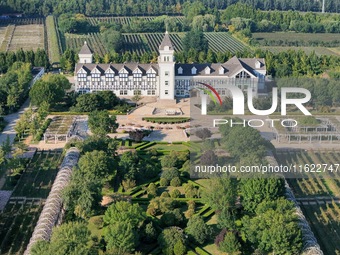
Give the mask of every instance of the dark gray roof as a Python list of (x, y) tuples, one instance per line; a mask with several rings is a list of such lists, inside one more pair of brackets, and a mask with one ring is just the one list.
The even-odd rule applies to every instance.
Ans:
[(85, 40), (84, 44), (81, 49), (79, 53), (80, 54), (92, 54), (92, 52), (88, 45), (87, 46), (87, 42)]
[(174, 50), (173, 44), (172, 43), (168, 32), (166, 30), (166, 32), (162, 41), (159, 47), (159, 50), (164, 50), (165, 45), (166, 46), (170, 46), (169, 47), (170, 50)]
[[(238, 59), (236, 56), (224, 63), (216, 63), (208, 64), (210, 63), (202, 64), (175, 64), (175, 75), (178, 76), (219, 76), (223, 75), (230, 77), (235, 75), (244, 69), (253, 75), (257, 77), (256, 71), (262, 71), (266, 70), (265, 63), (265, 59), (249, 58), (242, 58)], [(182, 67), (184, 73), (180, 74), (178, 72), (178, 67)], [(193, 75), (191, 70), (194, 66), (197, 70), (195, 75)], [(260, 64), (260, 68), (256, 68), (256, 63), (258, 60)], [(205, 72), (205, 71), (208, 66), (210, 69), (210, 74)], [(219, 71), (221, 67), (224, 69), (223, 73), (221, 75)]]
[(147, 71), (152, 67), (155, 71), (157, 75), (158, 73), (158, 64), (143, 64), (135, 63), (115, 64), (87, 64), (77, 63), (75, 69), (76, 74), (82, 67), (87, 73), (89, 73), (96, 68), (100, 71), (102, 75), (103, 75), (108, 68), (110, 68), (115, 72), (116, 76), (120, 70), (124, 68), (128, 71), (129, 75), (132, 75), (133, 71), (137, 68), (141, 70), (143, 75), (145, 75)]

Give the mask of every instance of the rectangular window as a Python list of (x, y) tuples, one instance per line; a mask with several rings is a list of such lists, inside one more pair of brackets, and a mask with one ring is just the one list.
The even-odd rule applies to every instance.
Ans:
[(120, 90), (120, 95), (127, 95), (127, 90)]
[(141, 95), (141, 90), (134, 90), (134, 95)]
[(165, 84), (166, 86), (169, 85), (169, 81), (165, 81)]
[(167, 90), (165, 90), (165, 95), (168, 95), (169, 93), (169, 91)]
[(169, 76), (169, 71), (165, 71), (165, 76)]

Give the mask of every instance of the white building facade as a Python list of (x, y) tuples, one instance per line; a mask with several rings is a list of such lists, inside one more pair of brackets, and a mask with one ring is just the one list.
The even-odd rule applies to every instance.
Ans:
[(85, 42), (79, 54), (79, 61), (76, 65), (75, 70), (75, 90), (80, 93), (90, 93), (98, 91), (107, 90), (113, 91), (116, 95), (121, 97), (138, 95), (145, 96), (155, 96), (161, 99), (171, 99), (183, 97), (189, 97), (191, 89), (197, 86), (200, 86), (198, 82), (206, 83), (214, 87), (221, 96), (225, 96), (229, 94), (225, 85), (233, 85), (245, 90), (251, 87), (255, 97), (259, 91), (264, 89), (266, 73), (265, 60), (257, 58), (233, 58), (224, 63), (186, 64), (175, 63), (174, 54), (174, 48), (169, 35), (167, 31), (159, 48), (158, 64), (142, 64), (136, 63), (114, 64), (93, 64), (93, 53)]

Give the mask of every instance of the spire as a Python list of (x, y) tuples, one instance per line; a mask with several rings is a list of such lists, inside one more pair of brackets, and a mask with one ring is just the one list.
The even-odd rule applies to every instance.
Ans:
[(171, 41), (170, 36), (168, 32), (169, 31), (166, 31), (163, 39), (159, 47), (159, 50), (164, 50), (165, 46), (168, 46), (170, 50), (174, 50), (173, 45)]
[(79, 53), (80, 54), (92, 54), (92, 52), (88, 45), (87, 44), (86, 40), (85, 42), (84, 40), (84, 44), (81, 49)]

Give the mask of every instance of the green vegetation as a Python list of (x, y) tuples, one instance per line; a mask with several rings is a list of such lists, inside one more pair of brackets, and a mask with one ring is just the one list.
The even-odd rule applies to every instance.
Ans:
[(48, 42), (49, 58), (52, 63), (60, 62), (60, 57), (61, 53), (60, 49), (61, 45), (59, 45), (59, 38), (58, 33), (55, 22), (55, 17), (51, 15), (50, 14), (47, 18), (46, 16), (46, 28), (48, 40)]
[(116, 116), (112, 115), (111, 117), (108, 112), (109, 111), (94, 111), (90, 113), (89, 114), (88, 124), (90, 128), (92, 133), (95, 135), (104, 136), (108, 134), (109, 133), (115, 133), (117, 128), (118, 128), (118, 124), (116, 121)]
[[(21, 104), (26, 100), (28, 94), (30, 83), (32, 78), (31, 71), (31, 65), (27, 63), (19, 62), (15, 62), (6, 73), (0, 77), (0, 115), (13, 112), (20, 108)], [(1, 58), (1, 52), (0, 54), (0, 60)]]
[(266, 33), (253, 33), (252, 38), (262, 46), (287, 46), (304, 47), (308, 46), (317, 47), (340, 47), (340, 41), (337, 34), (331, 33), (313, 33), (313, 36), (309, 33), (284, 32), (268, 32)]
[[(286, 11), (290, 10), (305, 11), (321, 11), (321, 3), (317, 1), (309, 0), (302, 2), (298, 0), (289, 1), (279, 0), (267, 1), (233, 0), (221, 1), (215, 0), (211, 1), (205, 0), (200, 1), (199, 4), (191, 4), (189, 1), (181, 0), (177, 2), (168, 2), (161, 0), (160, 2), (136, 0), (133, 5), (121, 0), (109, 0), (104, 2), (100, 2), (92, 0), (83, 5), (77, 5), (75, 1), (69, 1), (43, 0), (35, 3), (35, 5), (29, 5), (29, 0), (22, 0), (18, 2), (13, 2), (9, 0), (3, 0), (0, 5), (1, 13), (16, 12), (20, 12), (28, 14), (43, 15), (47, 15), (51, 13), (59, 15), (66, 11), (73, 13), (81, 13), (89, 16), (110, 15), (116, 15), (120, 16), (125, 15), (133, 16), (138, 15), (149, 15), (151, 14), (158, 15), (166, 13), (177, 14), (182, 13), (190, 19), (194, 16), (215, 10), (223, 9), (232, 4), (238, 2), (248, 4), (255, 8), (266, 10), (281, 10)], [(340, 9), (339, 3), (334, 0), (326, 1), (326, 12), (338, 12)], [(187, 8), (192, 6), (192, 8)]]
[(66, 77), (62, 75), (52, 74), (47, 74), (42, 77), (42, 79), (38, 80), (34, 85), (30, 91), (29, 94), (32, 104), (36, 106), (40, 106), (44, 103), (48, 103), (49, 107), (53, 107), (62, 101), (65, 95), (65, 90), (70, 88), (71, 84)]
[(181, 123), (186, 122), (190, 120), (190, 118), (186, 117), (143, 117), (143, 120), (149, 122), (153, 123), (166, 124), (170, 124)]
[[(334, 202), (332, 198), (340, 196), (339, 181), (338, 174), (328, 170), (323, 174), (311, 173), (308, 178), (292, 179), (287, 179), (296, 197), (299, 198), (312, 199), (310, 203), (300, 203), (301, 208), (318, 240), (322, 250), (326, 253), (335, 255), (340, 249), (339, 243), (337, 242), (338, 236), (336, 235), (326, 239), (326, 233), (337, 233), (339, 224), (339, 216), (340, 214), (339, 205)], [(286, 165), (291, 164), (298, 166), (308, 164), (337, 164), (340, 153), (339, 151), (308, 151), (303, 150), (299, 151), (287, 151), (283, 152), (279, 151), (277, 154), (278, 163)], [(328, 197), (330, 199), (324, 204), (314, 204), (314, 197)]]
[[(11, 199), (4, 209), (0, 219), (1, 224), (0, 235), (0, 249), (1, 253), (9, 253), (22, 254), (25, 250), (40, 214), (44, 203), (41, 199), (46, 199), (49, 193), (58, 170), (62, 157), (61, 151), (37, 151), (32, 159), (28, 163), (26, 160), (20, 161), (18, 155), (20, 147), (17, 144), (15, 157), (1, 162), (3, 167), (7, 170), (5, 177), (6, 181), (3, 188), (5, 190), (13, 190), (13, 197), (30, 197), (34, 200), (16, 199)], [(2, 149), (7, 155), (8, 151), (3, 145)], [(20, 172), (16, 172), (16, 169), (21, 169)]]

